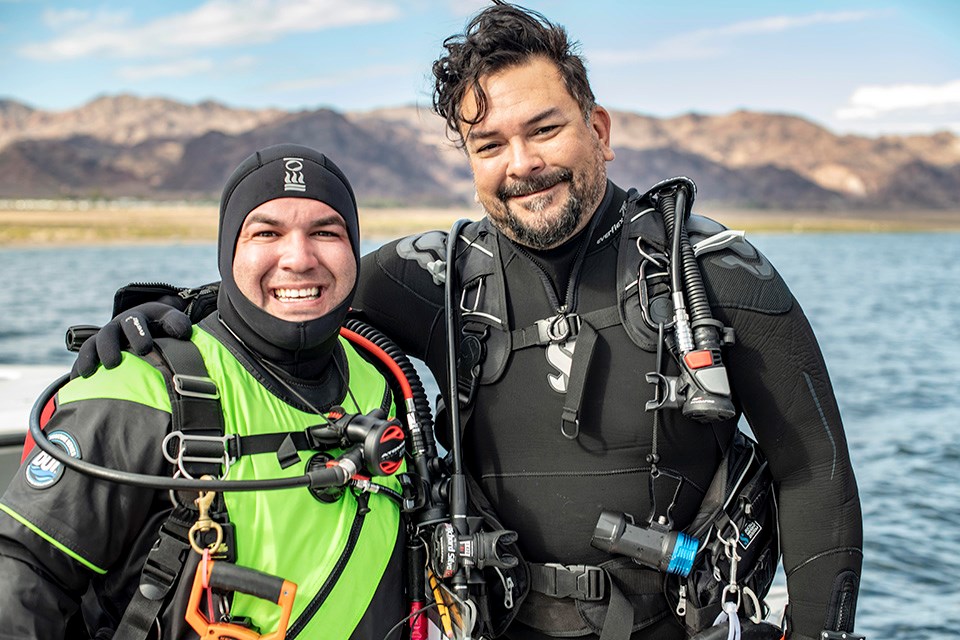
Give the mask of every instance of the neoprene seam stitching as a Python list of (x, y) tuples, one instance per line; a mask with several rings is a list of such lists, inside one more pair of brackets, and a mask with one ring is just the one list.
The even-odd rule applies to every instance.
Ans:
[(811, 563), (824, 557), (841, 553), (850, 553), (852, 552), (862, 556), (862, 549), (855, 547), (840, 547), (819, 553), (809, 558), (786, 573), (787, 578), (792, 575), (802, 568)]

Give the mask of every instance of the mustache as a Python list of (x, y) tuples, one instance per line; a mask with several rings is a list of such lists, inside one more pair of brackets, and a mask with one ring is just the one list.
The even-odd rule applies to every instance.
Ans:
[(545, 174), (541, 174), (531, 178), (523, 180), (518, 180), (500, 187), (497, 191), (497, 196), (502, 202), (511, 197), (525, 196), (546, 189), (562, 182), (572, 182), (573, 176), (571, 169), (559, 169), (553, 172)]

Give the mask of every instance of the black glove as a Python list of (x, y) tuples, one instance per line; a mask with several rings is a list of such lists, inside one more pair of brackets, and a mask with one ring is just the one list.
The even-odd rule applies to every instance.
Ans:
[(154, 349), (153, 337), (171, 337), (182, 340), (190, 339), (192, 331), (192, 324), (189, 317), (183, 312), (171, 306), (158, 302), (148, 302), (136, 306), (119, 314), (106, 324), (93, 336), (86, 340), (80, 348), (78, 357), (71, 371), (71, 379), (79, 376), (88, 377), (94, 374), (100, 364), (109, 369), (114, 368), (120, 364), (122, 352), (126, 350), (142, 357)]

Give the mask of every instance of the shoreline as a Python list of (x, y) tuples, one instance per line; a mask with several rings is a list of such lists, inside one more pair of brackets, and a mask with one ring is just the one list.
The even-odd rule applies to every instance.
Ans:
[[(89, 245), (199, 243), (216, 242), (218, 207), (213, 204), (67, 203), (45, 201), (17, 209), (0, 206), (0, 248), (23, 248)], [(921, 211), (917, 212), (885, 211), (869, 212), (769, 211), (706, 207), (700, 211), (729, 227), (753, 233), (868, 233), (904, 232), (960, 232), (960, 211)], [(368, 240), (385, 240), (433, 229), (448, 229), (460, 218), (479, 219), (483, 213), (477, 208), (360, 208), (360, 220), (363, 237)]]

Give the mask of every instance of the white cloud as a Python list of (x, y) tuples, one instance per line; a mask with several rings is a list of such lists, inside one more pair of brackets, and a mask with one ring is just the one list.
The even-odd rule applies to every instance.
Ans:
[(830, 13), (820, 12), (804, 16), (777, 16), (742, 22), (716, 28), (699, 30), (691, 33), (700, 37), (709, 38), (717, 36), (731, 36), (778, 33), (794, 29), (823, 24), (832, 24), (850, 22), (860, 22), (877, 16), (879, 12), (855, 11), (843, 11)]
[(78, 12), (50, 14), (48, 24), (60, 24), (64, 33), (51, 41), (27, 45), (19, 51), (23, 56), (44, 60), (59, 60), (101, 55), (124, 58), (162, 57), (223, 46), (271, 42), (288, 34), (318, 31), (341, 26), (388, 21), (398, 15), (398, 9), (392, 4), (379, 0), (352, 0), (348, 5), (336, 0), (302, 0), (292, 3), (275, 0), (209, 0), (193, 10), (157, 19), (140, 25), (132, 24), (128, 15), (99, 13), (85, 16)]
[(373, 78), (398, 77), (410, 73), (411, 69), (401, 65), (378, 65), (355, 69), (339, 73), (303, 78), (291, 81), (277, 82), (264, 87), (265, 92), (292, 92), (333, 87), (351, 83), (361, 82), (365, 83)]
[(828, 13), (820, 12), (803, 16), (775, 16), (740, 22), (722, 26), (695, 30), (653, 42), (649, 47), (640, 49), (610, 49), (597, 51), (589, 56), (590, 63), (620, 64), (703, 59), (715, 57), (723, 53), (734, 39), (747, 36), (772, 34), (819, 25), (864, 21), (878, 16), (886, 12), (850, 11)]
[(117, 74), (121, 79), (129, 81), (143, 81), (158, 78), (183, 77), (209, 71), (214, 68), (214, 63), (208, 59), (191, 59), (150, 65), (126, 66), (118, 69)]
[(61, 10), (51, 9), (44, 10), (41, 18), (44, 25), (52, 29), (57, 30), (90, 21), (92, 16), (90, 11), (78, 9), (65, 9)]
[(835, 114), (838, 119), (849, 120), (868, 119), (898, 111), (915, 110), (937, 111), (947, 108), (960, 108), (960, 80), (955, 80), (938, 85), (905, 84), (887, 85), (870, 85), (857, 88), (850, 97), (847, 105), (837, 110)]

